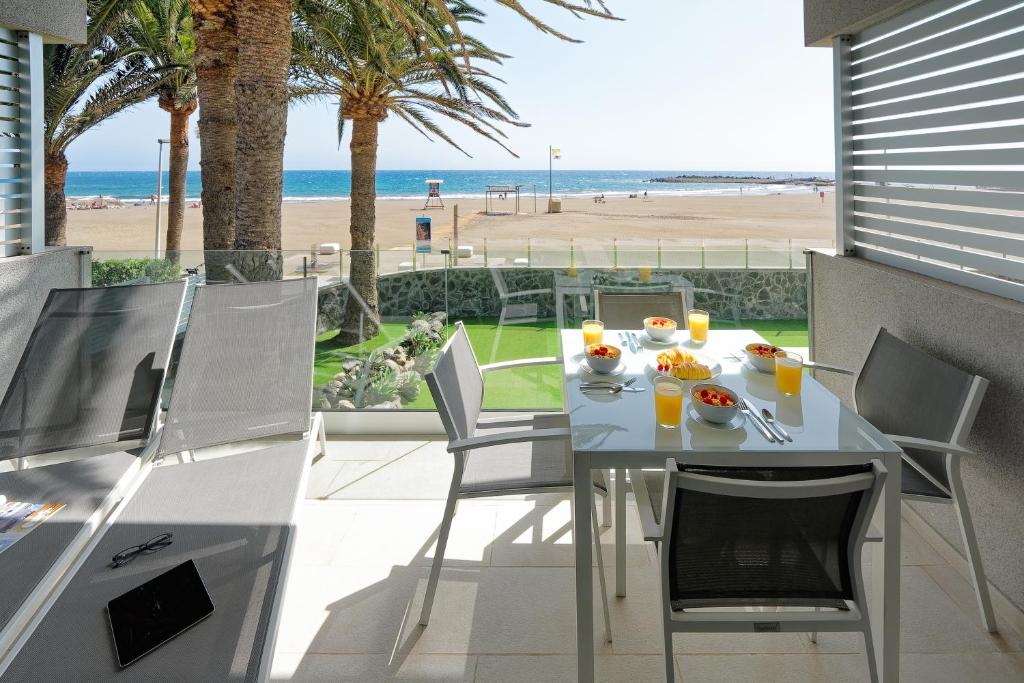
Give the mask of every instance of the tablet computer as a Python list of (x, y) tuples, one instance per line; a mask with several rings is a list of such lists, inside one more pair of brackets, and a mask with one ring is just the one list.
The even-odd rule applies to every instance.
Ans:
[(193, 561), (189, 560), (110, 601), (106, 607), (113, 635), (117, 659), (121, 667), (125, 667), (167, 642), (212, 614), (214, 606)]

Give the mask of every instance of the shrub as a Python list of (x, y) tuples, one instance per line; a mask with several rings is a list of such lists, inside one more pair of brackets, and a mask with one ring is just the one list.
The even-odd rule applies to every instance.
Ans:
[(151, 282), (164, 282), (178, 280), (181, 272), (179, 264), (165, 259), (142, 258), (97, 260), (92, 263), (92, 283), (94, 287), (109, 286), (146, 278)]

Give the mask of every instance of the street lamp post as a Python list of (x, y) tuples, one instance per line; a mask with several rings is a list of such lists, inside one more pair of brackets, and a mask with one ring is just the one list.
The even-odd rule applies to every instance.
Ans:
[(154, 257), (160, 259), (161, 244), (160, 240), (161, 230), (161, 217), (160, 213), (162, 197), (162, 148), (164, 144), (169, 144), (170, 139), (158, 139), (158, 157), (157, 180), (156, 205), (155, 240)]

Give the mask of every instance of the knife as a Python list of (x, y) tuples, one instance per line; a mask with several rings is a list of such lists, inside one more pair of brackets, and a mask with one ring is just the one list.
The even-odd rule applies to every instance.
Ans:
[(774, 434), (761, 420), (750, 405), (744, 398), (740, 398), (741, 411), (746, 415), (764, 437), (771, 443), (782, 443)]
[(635, 333), (629, 331), (629, 335), (633, 342), (634, 350), (633, 348), (634, 353), (638, 352), (642, 346), (638, 338)]

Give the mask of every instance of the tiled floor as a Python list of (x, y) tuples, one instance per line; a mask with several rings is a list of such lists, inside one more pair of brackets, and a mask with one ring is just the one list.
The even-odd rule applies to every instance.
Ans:
[[(314, 466), (302, 515), (296, 560), (289, 582), (273, 671), (274, 681), (575, 681), (574, 575), (568, 500), (554, 495), (477, 499), (460, 503), (429, 628), (415, 625), (453, 465), (441, 442), (410, 438), (396, 441), (355, 440), (330, 442), (329, 455)], [(993, 637), (980, 628), (967, 582), (904, 523), (902, 680), (912, 683), (1024, 681), (1024, 639), (1008, 631)], [(749, 681), (867, 681), (867, 668), (859, 636), (821, 634), (816, 645), (804, 634), (675, 636), (677, 681)], [(632, 502), (628, 517), (628, 598), (612, 598), (613, 644), (595, 634), (599, 681), (663, 681), (663, 662), (655, 553), (641, 538)], [(613, 564), (613, 532), (603, 533), (607, 560)], [(614, 566), (607, 567), (609, 586), (613, 586)]]

